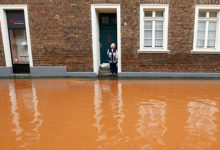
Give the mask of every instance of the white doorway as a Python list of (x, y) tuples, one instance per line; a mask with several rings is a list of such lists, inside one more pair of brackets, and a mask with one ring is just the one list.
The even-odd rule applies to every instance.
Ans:
[(120, 8), (120, 4), (91, 4), (91, 13), (92, 31), (92, 40), (93, 58), (93, 72), (97, 73), (98, 75), (99, 68), (101, 64), (100, 57), (100, 40), (99, 15), (101, 13), (116, 13), (117, 23), (117, 41), (118, 59), (118, 73), (122, 72), (121, 71), (121, 17)]

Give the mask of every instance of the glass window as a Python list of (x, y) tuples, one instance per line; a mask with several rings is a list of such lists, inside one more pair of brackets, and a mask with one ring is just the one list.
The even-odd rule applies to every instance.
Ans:
[(206, 12), (204, 11), (200, 11), (199, 13), (199, 17), (206, 17)]
[(28, 64), (29, 62), (28, 49), (27, 45), (26, 30), (24, 29), (12, 29), (10, 30), (9, 31), (10, 41), (11, 45), (12, 55), (13, 60), (13, 64)]
[(156, 11), (156, 17), (163, 17), (163, 11)]
[(151, 11), (145, 11), (145, 17), (152, 17), (153, 16), (153, 12)]
[(213, 18), (217, 17), (217, 12), (209, 12), (209, 17), (215, 17)]
[(152, 29), (152, 21), (145, 21), (144, 26), (145, 29)]
[(204, 47), (205, 41), (205, 34), (206, 26), (206, 22), (199, 22), (198, 25), (197, 42), (197, 47)]
[(209, 22), (208, 33), (208, 38), (207, 47), (212, 48), (216, 47), (215, 46), (216, 34), (216, 22)]
[(167, 4), (160, 4), (156, 5), (148, 4), (140, 4), (140, 18), (141, 16), (140, 20), (140, 40), (139, 45), (140, 43), (140, 48), (138, 51), (141, 53), (145, 53), (163, 52), (169, 52), (168, 47), (168, 29), (169, 5)]
[[(164, 22), (163, 17), (162, 19), (164, 13), (162, 12), (164, 11), (154, 11), (150, 13), (145, 11), (145, 15), (146, 17), (146, 13), (149, 13), (149, 15), (147, 16), (153, 15), (151, 14), (156, 14), (156, 17), (150, 19), (150, 20), (148, 19), (144, 21), (144, 47), (153, 47), (151, 48), (158, 47), (163, 47), (163, 41), (164, 29), (163, 31)], [(160, 18), (159, 20), (157, 19)]]
[(144, 30), (145, 28), (144, 33), (144, 46), (147, 47), (152, 47), (152, 21), (145, 21), (144, 24)]
[[(197, 39), (197, 45), (196, 43), (197, 48), (215, 48), (216, 40), (216, 36), (217, 20), (217, 12), (211, 11), (203, 12), (205, 11), (200, 11), (199, 14), (200, 17), (205, 17), (206, 15), (206, 18), (199, 18), (198, 21)], [(210, 17), (207, 17), (208, 16)]]

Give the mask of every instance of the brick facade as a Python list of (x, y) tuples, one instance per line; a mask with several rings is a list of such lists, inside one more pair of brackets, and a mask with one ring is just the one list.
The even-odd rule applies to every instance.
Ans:
[(2, 37), (1, 34), (2, 36), (1, 32), (1, 28), (0, 31), (0, 42), (1, 40), (0, 45), (0, 66), (5, 66), (5, 59), (3, 47)]
[[(91, 13), (90, 4), (99, 3), (110, 3), (121, 4), (121, 40), (122, 72), (156, 72), (160, 71), (173, 72), (220, 72), (220, 55), (216, 54), (191, 54), (190, 52), (193, 48), (194, 24), (194, 13), (196, 4), (216, 4), (220, 5), (220, 0), (89, 0), (12, 0), (4, 0), (4, 2), (1, 1), (0, 4), (28, 4), (30, 32), (31, 36), (32, 51), (34, 66), (67, 66), (68, 71), (73, 72), (88, 72), (93, 71), (92, 40), (91, 25)], [(168, 54), (160, 54), (138, 53), (140, 39), (139, 32), (140, 21), (139, 20), (140, 4), (150, 4), (169, 4), (168, 50), (172, 51)], [(0, 39), (0, 67), (5, 65), (4, 55), (1, 37)], [(124, 22), (128, 22), (125, 27)]]

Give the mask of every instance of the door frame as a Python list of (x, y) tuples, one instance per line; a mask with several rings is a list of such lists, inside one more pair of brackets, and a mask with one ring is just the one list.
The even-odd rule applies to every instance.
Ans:
[(100, 65), (100, 44), (99, 37), (100, 39), (99, 22), (99, 13), (106, 12), (112, 13), (112, 12), (116, 13), (117, 17), (117, 41), (118, 59), (118, 73), (121, 73), (121, 15), (120, 4), (91, 4), (91, 17), (92, 35), (92, 40), (93, 58), (93, 72), (98, 73)]
[(23, 10), (24, 12), (25, 21), (26, 33), (28, 46), (29, 64), (30, 67), (33, 67), (32, 51), (31, 46), (30, 34), (29, 27), (28, 9), (27, 5), (17, 5), (11, 4), (13, 5), (0, 5), (0, 10), (1, 28), (2, 36), (4, 51), (5, 57), (6, 67), (12, 67), (12, 62), (11, 55), (12, 57), (11, 51), (9, 37), (8, 32), (8, 28), (6, 14), (6, 10)]

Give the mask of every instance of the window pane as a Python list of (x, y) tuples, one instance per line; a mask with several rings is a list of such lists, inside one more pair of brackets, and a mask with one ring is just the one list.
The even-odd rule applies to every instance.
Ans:
[(205, 31), (198, 31), (198, 36), (197, 34), (198, 37), (196, 38), (201, 39), (205, 39)]
[(204, 40), (197, 40), (197, 47), (204, 47)]
[(216, 22), (209, 22), (209, 30), (216, 30)]
[(152, 39), (152, 31), (146, 31), (145, 29), (144, 34), (144, 38), (147, 39), (145, 38), (149, 39)]
[(145, 17), (152, 17), (153, 12), (151, 11), (145, 11)]
[(208, 34), (208, 39), (210, 39), (215, 40), (216, 36), (216, 32), (214, 31), (209, 31)]
[(150, 29), (151, 31), (152, 27), (152, 21), (145, 21), (144, 25), (144, 29)]
[(217, 17), (217, 12), (209, 12), (209, 17)]
[(144, 47), (152, 47), (152, 40), (144, 40)]
[(100, 23), (105, 24), (109, 24), (109, 17), (101, 17), (101, 21), (103, 21)]
[(164, 15), (163, 11), (157, 11), (156, 13), (156, 17), (163, 17), (163, 13)]
[(9, 30), (10, 41), (12, 50), (13, 64), (29, 64), (28, 45), (27, 44), (26, 34), (26, 30), (24, 29), (20, 30), (16, 30), (12, 29), (14, 30)]
[(158, 39), (163, 39), (163, 31), (159, 30), (161, 31), (156, 31), (155, 34), (155, 38)]
[(198, 29), (201, 30), (205, 30), (206, 28), (206, 22), (199, 22), (198, 25)]
[(155, 40), (155, 47), (163, 47), (163, 40)]
[(206, 17), (206, 12), (204, 11), (200, 11), (199, 13), (199, 17)]
[(208, 40), (207, 47), (211, 48), (215, 47), (215, 40)]
[(156, 21), (155, 24), (156, 28), (155, 26), (156, 30), (161, 29), (163, 29), (163, 22), (161, 21)]

